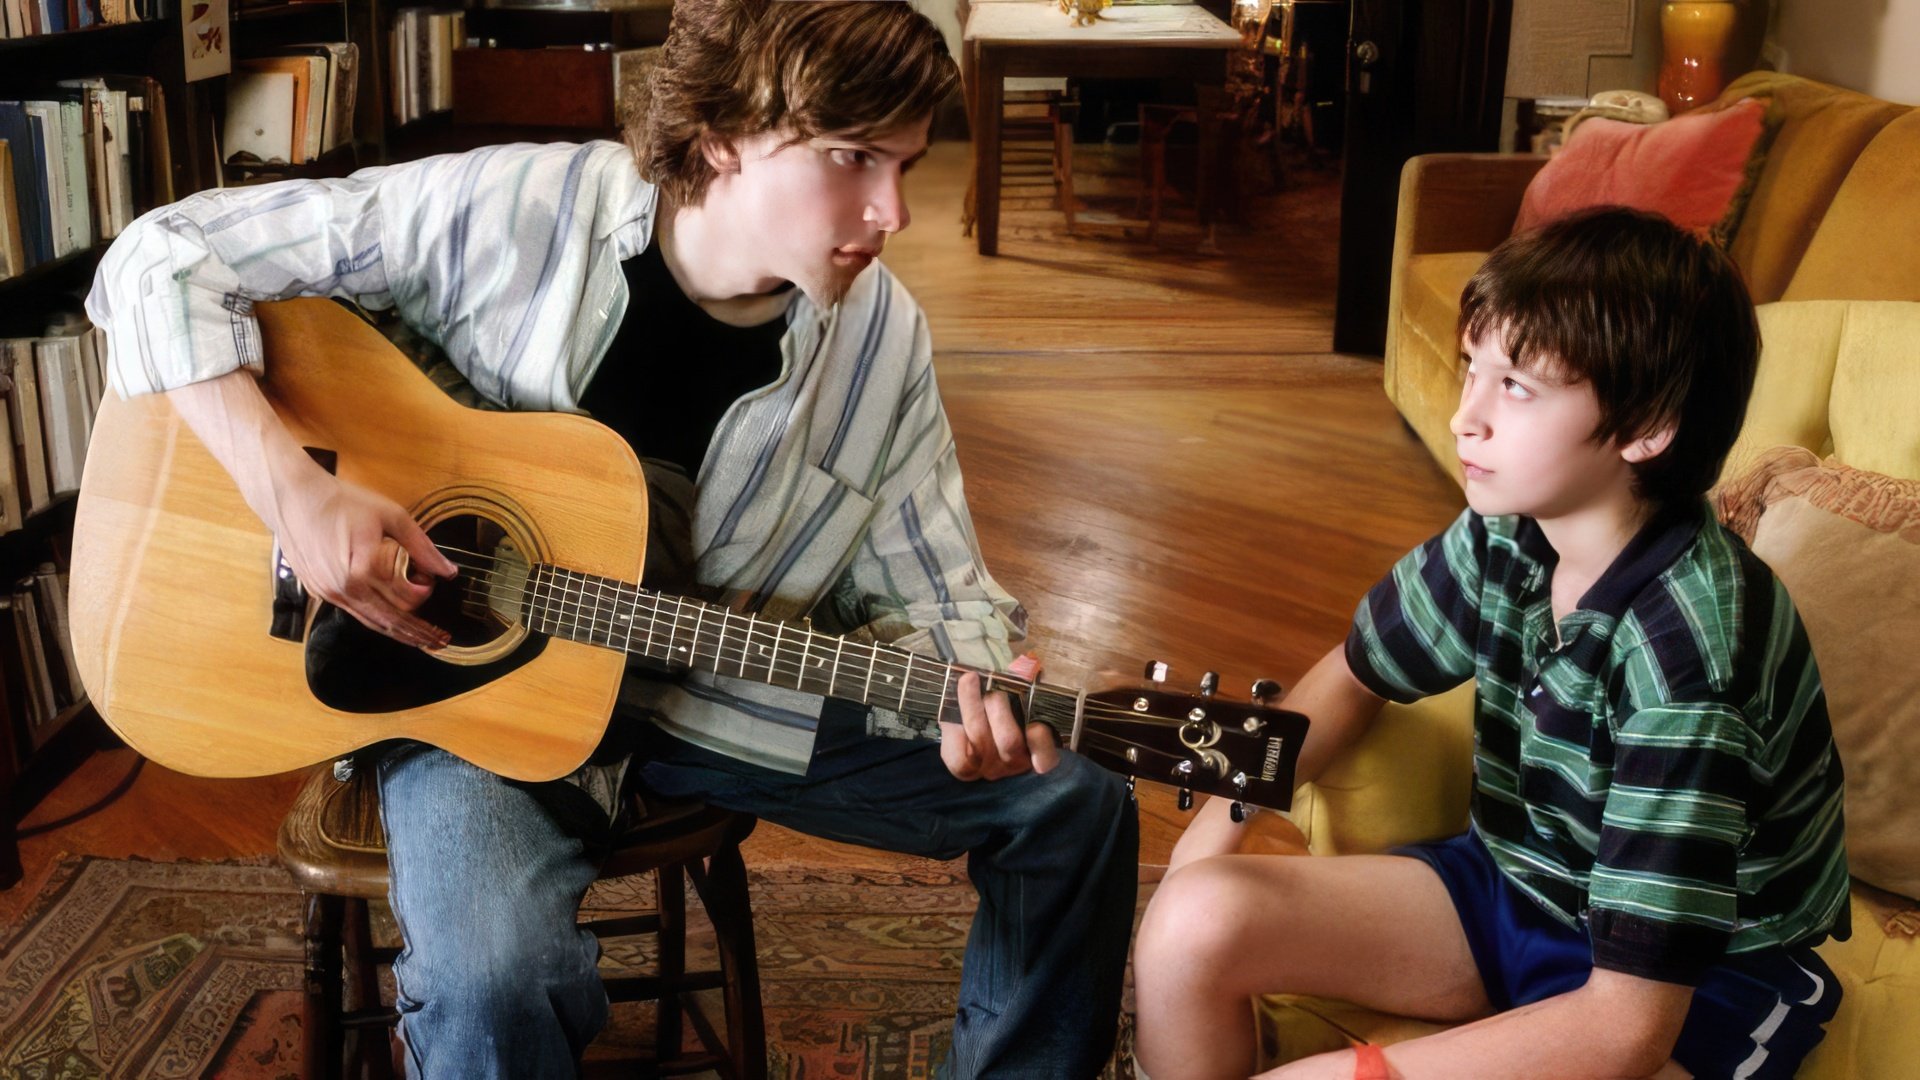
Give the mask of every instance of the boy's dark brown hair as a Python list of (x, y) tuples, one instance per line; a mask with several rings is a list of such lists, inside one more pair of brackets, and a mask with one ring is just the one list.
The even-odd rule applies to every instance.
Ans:
[(699, 205), (715, 173), (702, 150), (705, 138), (730, 140), (780, 129), (794, 142), (826, 135), (858, 139), (882, 136), (926, 116), (958, 86), (959, 74), (940, 30), (903, 0), (685, 0), (675, 5), (669, 33), (642, 100), (633, 107), (624, 133), (642, 174), (678, 205)]
[(1589, 382), (1599, 402), (1600, 421), (1591, 437), (1598, 441), (1636, 439), (1673, 425), (1674, 437), (1663, 454), (1635, 466), (1636, 494), (1661, 507), (1698, 499), (1713, 485), (1743, 423), (1757, 368), (1760, 339), (1755, 310), (1741, 274), (1723, 249), (1658, 215), (1614, 206), (1583, 212), (1508, 239), (1495, 249), (1465, 287), (1458, 326), (1462, 342), (1478, 341), (1497, 333), (1513, 365), (1561, 383)]

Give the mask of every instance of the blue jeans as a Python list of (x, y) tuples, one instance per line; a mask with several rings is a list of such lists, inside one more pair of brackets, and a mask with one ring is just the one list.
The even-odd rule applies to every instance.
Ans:
[[(645, 726), (637, 768), (647, 786), (667, 797), (696, 797), (816, 836), (943, 860), (965, 854), (980, 900), (967, 945), (946, 1076), (1066, 1079), (1095, 1075), (1113, 1048), (1136, 895), (1138, 834), (1137, 815), (1120, 778), (1069, 752), (1050, 773), (967, 784), (949, 775), (933, 742), (868, 738), (856, 717), (828, 709), (807, 776), (777, 773), (706, 752)], [(381, 759), (379, 777), (392, 872), (391, 898), (407, 947), (395, 965), (410, 1075), (463, 1078), (572, 1076), (581, 1051), (606, 1022), (608, 1005), (595, 972), (597, 942), (574, 924), (577, 905), (596, 873), (585, 842), (558, 824), (531, 788), (502, 780), (438, 750), (409, 744)]]

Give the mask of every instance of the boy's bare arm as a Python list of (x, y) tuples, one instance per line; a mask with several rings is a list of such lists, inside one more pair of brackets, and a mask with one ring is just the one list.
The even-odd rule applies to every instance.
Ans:
[[(1359, 682), (1348, 667), (1343, 644), (1332, 649), (1315, 664), (1280, 702), (1283, 707), (1306, 715), (1311, 723), (1296, 766), (1296, 782), (1304, 783), (1312, 781), (1368, 728), (1385, 702)], [(1196, 859), (1237, 851), (1246, 825), (1234, 823), (1229, 815), (1230, 800), (1209, 798), (1183, 834), (1170, 859), (1169, 874)]]
[[(1693, 988), (1596, 968), (1584, 987), (1453, 1029), (1387, 1047), (1386, 1054), (1391, 1076), (1399, 1080), (1439, 1080), (1453, 1078), (1528, 1080), (1548, 1076), (1577, 1080), (1633, 1080), (1687, 1076), (1670, 1061), (1692, 998)], [(1261, 1075), (1257, 1080), (1347, 1080), (1356, 1074), (1352, 1050), (1310, 1057)]]
[(313, 461), (287, 431), (250, 372), (242, 369), (167, 392), (167, 398), (236, 483), (249, 506), (279, 539), (285, 557), (309, 592), (343, 608), (367, 626), (409, 644), (431, 649), (446, 644), (447, 634), (411, 613), (430, 594), (431, 586), (408, 579), (401, 567), (403, 549), (425, 572), (451, 578), (456, 571), (403, 508), (381, 495), (338, 480)]

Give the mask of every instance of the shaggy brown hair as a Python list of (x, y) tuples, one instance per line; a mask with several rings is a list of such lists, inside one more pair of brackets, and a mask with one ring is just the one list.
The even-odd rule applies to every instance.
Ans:
[(629, 109), (625, 135), (641, 173), (678, 205), (699, 205), (715, 173), (702, 150), (705, 139), (732, 140), (778, 129), (793, 143), (825, 135), (856, 139), (883, 136), (930, 114), (959, 84), (958, 71), (939, 30), (904, 0), (683, 0), (675, 5), (667, 41), (640, 100)]
[(1591, 383), (1600, 407), (1595, 441), (1636, 439), (1673, 425), (1675, 437), (1662, 454), (1634, 466), (1637, 493), (1652, 503), (1671, 506), (1697, 499), (1712, 486), (1743, 422), (1756, 375), (1760, 340), (1754, 305), (1738, 268), (1722, 249), (1655, 214), (1603, 206), (1510, 238), (1496, 247), (1464, 289), (1458, 327), (1463, 343), (1497, 334), (1513, 365), (1566, 383)]

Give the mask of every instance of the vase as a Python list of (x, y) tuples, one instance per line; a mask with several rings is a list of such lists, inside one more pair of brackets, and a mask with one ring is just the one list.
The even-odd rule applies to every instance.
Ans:
[(1740, 27), (1742, 5), (1728, 0), (1669, 0), (1661, 6), (1663, 60), (1658, 76), (1657, 93), (1674, 116), (1715, 98), (1737, 72), (1733, 54)]

